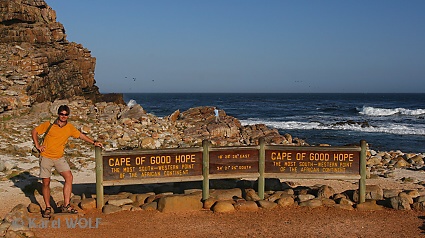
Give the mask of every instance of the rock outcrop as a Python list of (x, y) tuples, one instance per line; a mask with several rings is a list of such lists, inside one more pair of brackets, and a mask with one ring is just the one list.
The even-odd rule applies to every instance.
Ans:
[(76, 96), (83, 96), (87, 99), (98, 101), (103, 98), (95, 84), (94, 74), (96, 59), (91, 56), (91, 52), (80, 44), (73, 42), (67, 42), (65, 30), (62, 24), (56, 21), (56, 12), (42, 0), (0, 0), (0, 113), (7, 110), (29, 106), (36, 102), (53, 101), (57, 99), (64, 99)]

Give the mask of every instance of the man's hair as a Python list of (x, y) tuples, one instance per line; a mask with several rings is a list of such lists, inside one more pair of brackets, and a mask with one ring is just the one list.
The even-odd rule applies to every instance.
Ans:
[(66, 105), (61, 105), (60, 107), (59, 105), (58, 112), (59, 115), (62, 111), (66, 111), (68, 115), (70, 112), (70, 110), (68, 106)]

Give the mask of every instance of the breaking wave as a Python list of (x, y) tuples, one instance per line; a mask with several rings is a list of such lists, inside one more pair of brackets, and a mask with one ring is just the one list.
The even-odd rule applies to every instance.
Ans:
[(319, 122), (310, 122), (288, 121), (268, 121), (253, 119), (246, 120), (241, 120), (242, 125), (264, 124), (271, 127), (278, 129), (287, 130), (332, 130), (345, 131), (343, 130), (352, 131), (370, 132), (377, 133), (395, 134), (402, 135), (425, 135), (425, 127), (421, 126), (420, 128), (414, 127), (410, 125), (404, 124), (390, 123), (380, 124), (382, 125), (365, 126), (365, 123), (353, 123), (349, 121), (336, 123), (327, 124)]
[(401, 115), (416, 116), (425, 114), (425, 109), (416, 109), (414, 110), (402, 108), (389, 109), (385, 108), (378, 108), (365, 106), (359, 110), (359, 113), (364, 115), (373, 116), (382, 116)]
[(127, 105), (130, 109), (131, 108), (136, 105), (137, 105), (137, 104), (136, 100), (131, 99), (130, 101), (129, 99), (129, 103), (128, 101)]

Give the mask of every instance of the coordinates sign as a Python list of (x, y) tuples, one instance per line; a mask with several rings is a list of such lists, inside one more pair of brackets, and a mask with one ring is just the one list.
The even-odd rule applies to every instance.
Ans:
[(360, 157), (358, 152), (326, 151), (292, 151), (266, 150), (265, 155), (265, 173), (319, 173), (358, 174), (360, 167)]
[(194, 152), (192, 153), (172, 153), (150, 154), (129, 155), (119, 156), (117, 155), (103, 156), (103, 163), (104, 179), (105, 181), (112, 180), (122, 180), (146, 178), (154, 178), (191, 176), (202, 175), (202, 152)]
[(213, 151), (209, 152), (210, 161), (210, 167), (209, 174), (221, 174), (228, 173), (226, 174), (243, 173), (254, 173), (258, 172), (259, 151), (254, 149), (250, 150), (245, 149), (238, 150), (234, 150), (220, 151)]

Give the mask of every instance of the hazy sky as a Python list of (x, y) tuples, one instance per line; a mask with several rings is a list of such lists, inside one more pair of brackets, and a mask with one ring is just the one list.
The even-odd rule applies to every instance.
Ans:
[(57, 20), (64, 25), (68, 40), (80, 43), (91, 51), (97, 61), (95, 74), (96, 84), (102, 93), (111, 92), (323, 92), (425, 92), (425, 0), (292, 0), (121, 0), (73, 0), (66, 1), (46, 0), (47, 4), (57, 11)]

